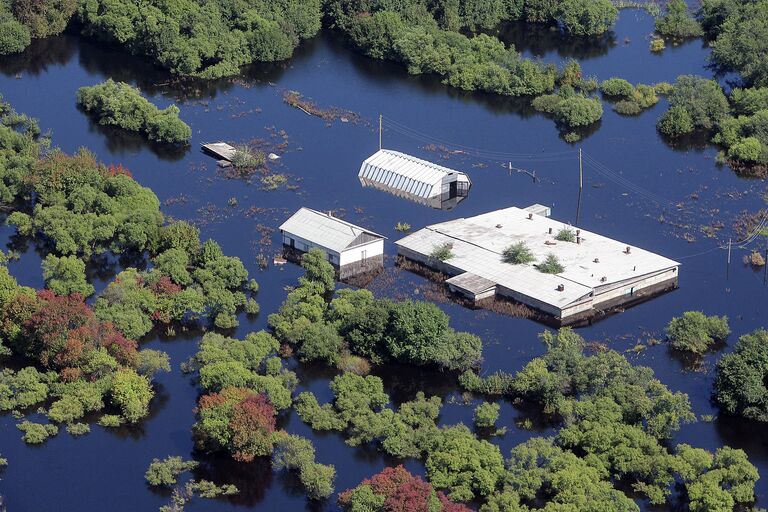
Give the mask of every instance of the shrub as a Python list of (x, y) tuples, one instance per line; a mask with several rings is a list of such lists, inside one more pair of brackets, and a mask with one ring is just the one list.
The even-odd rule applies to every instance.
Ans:
[(180, 474), (195, 469), (199, 464), (195, 461), (184, 461), (180, 456), (169, 456), (162, 460), (155, 458), (149, 466), (145, 474), (145, 479), (150, 485), (157, 486), (166, 486), (170, 487), (177, 484), (177, 479)]
[(631, 98), (636, 90), (633, 85), (625, 79), (613, 77), (606, 80), (601, 83), (600, 88), (603, 93), (608, 96), (627, 98)]
[(138, 421), (148, 414), (149, 402), (155, 394), (147, 377), (139, 375), (132, 369), (119, 369), (115, 374), (113, 378), (112, 388), (110, 392), (112, 400), (121, 410), (123, 418), (130, 423), (134, 423)]
[(535, 258), (531, 250), (524, 241), (520, 241), (509, 246), (503, 251), (502, 256), (503, 261), (510, 264), (525, 264), (533, 262)]
[(560, 230), (555, 236), (555, 240), (566, 242), (576, 242), (576, 237), (575, 233), (572, 229), (568, 228), (564, 228)]
[(729, 104), (718, 82), (691, 75), (683, 75), (678, 77), (674, 87), (668, 96), (670, 108), (660, 120), (657, 126), (660, 131), (670, 136), (678, 136), (682, 134), (689, 133), (695, 129), (706, 130), (711, 130), (729, 114)]
[(97, 422), (100, 426), (110, 428), (116, 428), (126, 422), (121, 416), (117, 415), (105, 414)]
[(246, 145), (235, 145), (235, 151), (231, 159), (231, 162), (234, 167), (239, 170), (252, 170), (264, 168), (266, 164), (266, 158), (264, 153), (258, 150), (252, 149)]
[(563, 101), (563, 97), (557, 94), (546, 94), (537, 97), (532, 100), (531, 104), (534, 109), (540, 112), (551, 114), (555, 112), (557, 106)]
[(50, 437), (55, 436), (58, 432), (58, 426), (51, 424), (43, 424), (26, 421), (17, 424), (17, 428), (23, 432), (22, 440), (28, 444), (40, 444), (46, 441)]
[(638, 115), (642, 112), (642, 108), (636, 101), (626, 100), (621, 100), (614, 105), (613, 108), (618, 114), (628, 116), (633, 116)]
[(90, 87), (83, 87), (77, 90), (77, 102), (83, 109), (96, 117), (99, 124), (117, 126), (130, 131), (142, 132), (151, 140), (170, 143), (187, 143), (191, 137), (191, 128), (178, 118), (179, 109), (173, 105), (163, 110), (159, 109), (140, 95), (139, 90), (125, 83), (108, 80), (104, 82)]
[(554, 274), (558, 274), (564, 272), (565, 268), (560, 262), (556, 255), (549, 253), (546, 257), (544, 261), (539, 263), (537, 266), (538, 270), (543, 273)]
[(411, 226), (409, 223), (401, 222), (397, 222), (395, 229), (396, 231), (404, 233), (409, 231), (411, 230)]
[(494, 427), (499, 416), (500, 406), (496, 403), (491, 403), (483, 402), (475, 408), (473, 419), (475, 426), (482, 428), (489, 428)]
[(594, 123), (601, 119), (603, 112), (602, 104), (599, 100), (580, 96), (575, 96), (566, 98), (557, 105), (554, 111), (554, 115), (557, 122), (566, 127), (586, 126)]
[(81, 436), (90, 433), (90, 426), (85, 423), (71, 423), (66, 426), (66, 430), (70, 435), (77, 436)]
[(453, 258), (454, 254), (452, 252), (453, 244), (450, 242), (445, 242), (445, 243), (434, 246), (432, 251), (430, 254), (430, 258), (440, 261), (444, 262), (452, 258)]
[(686, 312), (680, 317), (673, 318), (667, 326), (666, 331), (673, 348), (692, 352), (698, 354), (702, 354), (717, 340), (724, 340), (730, 333), (727, 317), (707, 316), (699, 311)]
[(761, 163), (765, 161), (766, 152), (768, 152), (768, 148), (764, 145), (755, 137), (746, 137), (739, 140), (728, 149), (728, 158), (750, 164)]

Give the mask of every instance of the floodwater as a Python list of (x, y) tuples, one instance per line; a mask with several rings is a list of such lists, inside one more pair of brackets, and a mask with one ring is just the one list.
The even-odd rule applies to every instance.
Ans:
[[(553, 123), (517, 100), (450, 90), (433, 77), (411, 77), (398, 65), (367, 60), (327, 33), (303, 45), (288, 63), (251, 67), (238, 79), (205, 84), (179, 84), (139, 59), (67, 35), (37, 42), (21, 56), (0, 60), (0, 94), (18, 110), (38, 118), (43, 130), (51, 130), (55, 144), (69, 153), (86, 146), (107, 163), (121, 163), (161, 198), (165, 214), (197, 222), (204, 235), (220, 242), (226, 253), (240, 256), (261, 286), (258, 298), (262, 313), (255, 319), (242, 318), (236, 336), (265, 327), (267, 314), (276, 310), (301, 272), (296, 266), (271, 267), (272, 255), (280, 250), (276, 227), (301, 205), (329, 211), (389, 236), (387, 270), (370, 285), (377, 294), (420, 298), (431, 288), (421, 277), (393, 268), (395, 223), (406, 222), (415, 227), (508, 206), (541, 203), (552, 207), (554, 217), (574, 224), (578, 225), (676, 259), (681, 262), (680, 289), (579, 330), (583, 336), (624, 352), (654, 336), (660, 339), (668, 319), (689, 309), (730, 316), (733, 333), (725, 346), (698, 361), (684, 360), (661, 344), (627, 355), (633, 363), (650, 366), (668, 387), (688, 393), (697, 416), (718, 413), (709, 400), (715, 362), (742, 335), (766, 324), (766, 277), (741, 263), (748, 250), (734, 247), (730, 268), (722, 245), (733, 237), (733, 221), (741, 211), (755, 211), (763, 205), (764, 182), (740, 178), (714, 161), (716, 150), (693, 140), (671, 148), (656, 132), (653, 124), (666, 107), (664, 101), (636, 118), (619, 117), (608, 106), (600, 124), (580, 145), (565, 144)], [(158, 376), (158, 391), (148, 419), (136, 427), (109, 430), (93, 425), (91, 434), (77, 439), (63, 432), (40, 447), (26, 447), (11, 415), (0, 416), (0, 453), (10, 461), (0, 480), (0, 494), (9, 510), (153, 510), (169, 501), (169, 493), (148, 488), (142, 475), (152, 458), (179, 455), (202, 461), (196, 476), (238, 485), (242, 493), (229, 499), (196, 501), (188, 510), (336, 510), (335, 501), (309, 505), (293, 477), (271, 472), (267, 459), (244, 465), (195, 453), (190, 432), (198, 390), (192, 379), (179, 371), (179, 364), (196, 351), (197, 334), (167, 339), (154, 335), (143, 344), (169, 352), (174, 372)], [(642, 83), (670, 81), (683, 72), (712, 76), (706, 65), (708, 50), (697, 40), (654, 55), (647, 50), (653, 21), (645, 12), (622, 11), (614, 33), (599, 44), (565, 43), (550, 34), (507, 28), (502, 35), (528, 55), (555, 63), (571, 57), (579, 59), (585, 72), (602, 80), (616, 75)], [(175, 102), (194, 131), (190, 150), (173, 152), (144, 143), (141, 139), (94, 125), (75, 105), (75, 90), (110, 78), (136, 84), (161, 108)], [(468, 171), (474, 183), (470, 196), (451, 212), (429, 209), (359, 185), (356, 175), (362, 160), (378, 149), (378, 114), (384, 115), (383, 145)], [(484, 339), (485, 371), (515, 371), (544, 350), (536, 335), (545, 328), (531, 321), (470, 310), (441, 301), (455, 328), (476, 333)], [(263, 191), (259, 177), (228, 180), (198, 148), (205, 141), (246, 142), (257, 138), (283, 158), (271, 164), (271, 172), (289, 176), (289, 187)], [(336, 465), (338, 492), (394, 463), (370, 448), (349, 448), (338, 433), (314, 433), (292, 413), (282, 423), (287, 430), (313, 439), (318, 461)], [(768, 431), (764, 425), (719, 418), (684, 426), (674, 441), (711, 449), (726, 444), (745, 449), (765, 479), (768, 474)], [(394, 400), (408, 400), (420, 389), (444, 397), (442, 423), (470, 422), (473, 404), (465, 405), (450, 376), (397, 367), (381, 373)], [(282, 103), (283, 91), (296, 89), (322, 107), (333, 106), (360, 113), (360, 123), (326, 122)], [(4, 227), (0, 232), (3, 244), (24, 251), (21, 259), (9, 266), (23, 285), (42, 286), (39, 254)], [(525, 414), (504, 402), (501, 420), (510, 432), (495, 440), (505, 454), (520, 441), (549, 430), (522, 431), (514, 423)], [(302, 390), (310, 389), (327, 401), (330, 370), (297, 366)], [(120, 269), (111, 257), (91, 269), (98, 290)], [(579, 208), (578, 147), (584, 150), (584, 187)], [(768, 486), (758, 485), (758, 506), (768, 507)], [(719, 223), (725, 226), (709, 239), (701, 228)], [(508, 164), (537, 174), (539, 181), (505, 168)], [(462, 153), (434, 150), (443, 143), (466, 150)], [(424, 473), (420, 462), (404, 461), (409, 470)], [(256, 256), (265, 255), (271, 266), (260, 271)]]

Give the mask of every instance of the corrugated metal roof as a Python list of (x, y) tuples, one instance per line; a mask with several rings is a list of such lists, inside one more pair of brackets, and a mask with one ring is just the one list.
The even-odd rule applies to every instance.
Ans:
[(363, 185), (386, 189), (396, 194), (406, 194), (414, 198), (427, 199), (441, 195), (442, 180), (449, 174), (463, 175), (465, 174), (397, 151), (383, 149), (377, 152), (362, 163), (358, 176)]
[(325, 213), (303, 207), (280, 226), (280, 230), (297, 236), (315, 244), (339, 253), (352, 245), (360, 245), (361, 240), (365, 240), (369, 237), (380, 239), (385, 239), (386, 237)]
[[(446, 263), (456, 268), (482, 277), (538, 300), (561, 308), (580, 300), (596, 288), (675, 267), (680, 263), (636, 247), (631, 247), (630, 254), (625, 252), (627, 244), (581, 229), (582, 243), (558, 242), (553, 238), (565, 225), (560, 222), (534, 213), (529, 220), (529, 211), (512, 207), (469, 218), (454, 220), (426, 227), (396, 242), (395, 244), (428, 256), (437, 245), (451, 243), (453, 256)], [(512, 244), (521, 241), (525, 242), (537, 261), (542, 261), (550, 253), (555, 254), (566, 269), (563, 273), (555, 275), (540, 273), (533, 264), (514, 265), (503, 262), (501, 253)], [(564, 290), (557, 291), (558, 284), (564, 284)]]

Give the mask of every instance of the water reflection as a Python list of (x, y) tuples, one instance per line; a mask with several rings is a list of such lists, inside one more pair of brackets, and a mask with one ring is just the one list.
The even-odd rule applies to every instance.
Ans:
[(569, 36), (554, 26), (539, 24), (530, 24), (522, 22), (513, 22), (502, 25), (495, 35), (508, 45), (513, 45), (518, 52), (527, 52), (538, 56), (554, 52), (559, 56), (565, 58), (573, 58), (580, 60), (603, 56), (617, 44), (614, 31), (609, 31), (599, 37), (583, 38)]
[(51, 66), (62, 66), (68, 63), (78, 50), (79, 42), (71, 36), (61, 35), (40, 39), (34, 39), (31, 44), (24, 52), (5, 56), (0, 61), (0, 73), (9, 76), (18, 76), (26, 74), (37, 76), (48, 71)]
[[(162, 161), (171, 162), (175, 162), (181, 160), (189, 150), (189, 145), (166, 144), (148, 140), (143, 134), (126, 130), (119, 127), (101, 125), (94, 121), (92, 117), (88, 116), (88, 131), (92, 133), (97, 133), (105, 137), (106, 141), (106, 146), (111, 155), (122, 156), (132, 153), (137, 153), (144, 149), (148, 149)], [(79, 108), (77, 109), (87, 116), (88, 115)]]

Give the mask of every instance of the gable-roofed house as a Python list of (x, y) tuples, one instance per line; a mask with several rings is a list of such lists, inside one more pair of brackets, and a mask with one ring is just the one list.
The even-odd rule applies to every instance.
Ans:
[(386, 237), (333, 216), (333, 215), (302, 207), (279, 227), (284, 246), (300, 253), (306, 252), (313, 248), (319, 248), (325, 253), (329, 262), (339, 269), (339, 273), (342, 278), (383, 267), (384, 241)]

